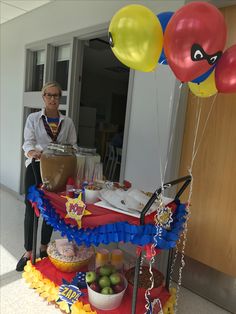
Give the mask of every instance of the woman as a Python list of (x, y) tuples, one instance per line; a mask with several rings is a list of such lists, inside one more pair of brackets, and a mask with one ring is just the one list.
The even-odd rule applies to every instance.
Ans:
[[(54, 82), (47, 82), (42, 89), (42, 95), (45, 105), (42, 111), (36, 112), (29, 115), (26, 122), (24, 132), (24, 140), (23, 149), (27, 158), (26, 162), (25, 189), (25, 205), (26, 203), (24, 226), (24, 246), (26, 251), (17, 264), (16, 269), (18, 271), (23, 271), (24, 267), (31, 256), (33, 239), (33, 229), (34, 211), (30, 203), (27, 199), (27, 192), (29, 187), (35, 183), (35, 179), (31, 162), (34, 157), (38, 162), (42, 152), (47, 147), (49, 143), (53, 142), (61, 144), (66, 144), (77, 145), (77, 140), (76, 131), (73, 122), (70, 118), (63, 115), (58, 111), (59, 103), (62, 91), (58, 83)], [(47, 256), (46, 250), (52, 234), (53, 228), (43, 221), (41, 235), (40, 257), (42, 258)], [(40, 171), (39, 162), (36, 163), (36, 170), (40, 178)]]

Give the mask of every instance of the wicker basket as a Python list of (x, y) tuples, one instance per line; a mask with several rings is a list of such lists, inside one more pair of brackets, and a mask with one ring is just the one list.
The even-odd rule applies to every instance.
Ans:
[(86, 260), (75, 262), (68, 262), (59, 260), (54, 258), (50, 256), (49, 257), (49, 258), (53, 265), (59, 270), (63, 272), (76, 272), (80, 270), (83, 266), (87, 266), (89, 263), (92, 257)]
[[(142, 274), (139, 274), (138, 288), (137, 297), (138, 300), (141, 300), (145, 298), (145, 293), (147, 289), (151, 286), (150, 276), (151, 276), (149, 272), (149, 267), (145, 266), (142, 266)], [(150, 297), (153, 299), (157, 298), (161, 292), (163, 288), (164, 282), (164, 277), (162, 273), (156, 269), (152, 269), (153, 274), (154, 278), (154, 286), (152, 290), (150, 292)], [(133, 267), (126, 271), (125, 276), (128, 282), (128, 288), (127, 286), (128, 293), (132, 294), (134, 282), (135, 268)]]
[[(142, 270), (140, 274), (139, 275), (138, 288), (142, 288), (147, 289), (149, 288), (151, 283), (150, 280), (151, 275), (149, 271), (149, 267), (145, 266), (142, 266)], [(154, 279), (154, 288), (156, 288), (162, 285), (164, 280), (164, 277), (162, 273), (158, 270), (153, 268), (152, 270)], [(130, 283), (132, 285), (134, 284), (135, 268), (136, 267), (133, 267), (126, 271), (125, 276), (129, 284)]]
[(55, 247), (55, 241), (54, 241), (50, 243), (47, 250), (48, 256), (53, 265), (59, 270), (63, 272), (75, 272), (79, 271), (82, 267), (87, 266), (90, 262), (94, 255), (94, 249), (91, 247), (87, 249), (90, 250), (91, 250), (89, 258), (87, 255), (85, 259), (76, 260), (66, 261), (64, 256), (59, 254), (56, 250), (56, 257), (55, 254), (55, 250), (54, 245)]

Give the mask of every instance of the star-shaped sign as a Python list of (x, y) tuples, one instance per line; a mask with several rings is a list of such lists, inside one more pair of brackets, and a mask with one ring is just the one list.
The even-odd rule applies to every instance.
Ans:
[(90, 211), (86, 210), (86, 206), (84, 202), (81, 199), (81, 193), (78, 197), (73, 199), (67, 196), (65, 198), (67, 199), (66, 206), (67, 216), (66, 214), (65, 218), (71, 218), (76, 220), (79, 228), (81, 228), (82, 222), (82, 217), (88, 215), (92, 214), (91, 213)]
[(62, 284), (59, 288), (59, 290), (57, 302), (58, 303), (60, 304), (60, 302), (66, 302), (67, 306), (69, 308), (69, 312), (72, 304), (76, 302), (79, 298), (79, 297), (83, 295), (83, 294), (77, 286), (73, 285), (73, 281), (72, 283), (70, 283), (63, 279), (63, 283)]
[(166, 207), (161, 208), (158, 210), (157, 217), (157, 224), (166, 229), (170, 229), (170, 225), (173, 221), (172, 215), (172, 211), (171, 207), (166, 206)]

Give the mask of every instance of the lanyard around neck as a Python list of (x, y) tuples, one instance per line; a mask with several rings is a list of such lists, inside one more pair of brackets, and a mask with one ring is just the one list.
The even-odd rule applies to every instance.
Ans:
[(56, 134), (54, 135), (51, 129), (46, 120), (46, 118), (43, 114), (42, 117), (42, 118), (44, 125), (45, 129), (48, 135), (49, 135), (53, 142), (57, 142), (56, 141), (61, 129), (62, 122), (62, 120), (58, 126)]

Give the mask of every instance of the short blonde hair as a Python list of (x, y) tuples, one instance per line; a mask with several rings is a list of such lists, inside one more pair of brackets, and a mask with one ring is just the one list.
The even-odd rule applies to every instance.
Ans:
[(50, 87), (56, 87), (58, 89), (60, 97), (61, 97), (62, 93), (62, 89), (60, 85), (60, 84), (55, 81), (53, 81), (45, 83), (44, 87), (43, 85), (41, 92), (42, 90), (42, 95), (44, 96), (46, 89)]

